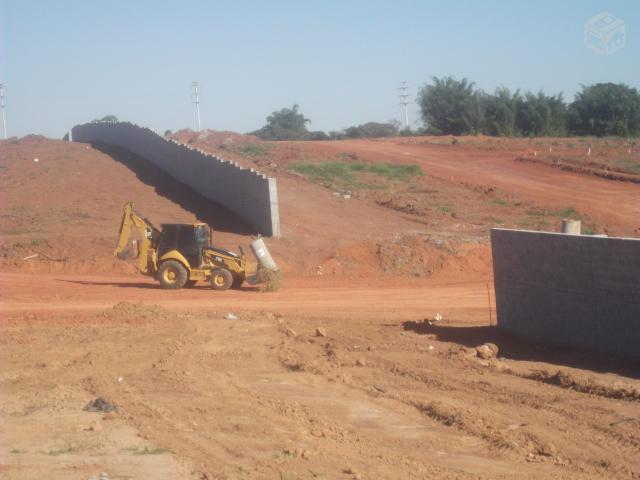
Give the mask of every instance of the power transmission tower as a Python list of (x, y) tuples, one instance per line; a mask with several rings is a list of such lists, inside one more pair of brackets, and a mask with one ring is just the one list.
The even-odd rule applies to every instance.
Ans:
[(5, 111), (5, 105), (4, 84), (0, 83), (0, 106), (2, 122), (2, 138), (6, 140), (7, 138), (6, 120)]
[(409, 102), (408, 99), (410, 95), (407, 92), (409, 88), (406, 81), (402, 81), (401, 86), (397, 89), (402, 92), (398, 97), (402, 100), (399, 104), (404, 106), (405, 118), (405, 128), (409, 130), (409, 125), (408, 106)]
[(192, 89), (191, 94), (192, 104), (195, 106), (196, 112), (198, 131), (202, 130), (201, 129), (201, 121), (199, 103), (200, 105), (199, 86), (199, 82), (192, 82)]

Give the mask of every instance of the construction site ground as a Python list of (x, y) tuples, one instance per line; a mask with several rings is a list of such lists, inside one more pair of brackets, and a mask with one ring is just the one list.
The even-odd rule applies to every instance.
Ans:
[[(640, 237), (640, 186), (636, 181), (637, 148), (593, 142), (589, 170), (576, 171), (518, 157), (545, 157), (559, 149), (583, 151), (569, 139), (511, 140), (424, 138), (264, 144), (251, 137), (223, 133), (195, 134), (183, 131), (180, 139), (278, 177), (283, 238), (266, 240), (283, 272), (283, 286), (278, 292), (260, 292), (256, 286), (216, 293), (204, 284), (177, 291), (160, 290), (152, 279), (136, 274), (134, 264), (112, 258), (123, 203), (131, 199), (155, 223), (206, 221), (216, 227), (215, 243), (228, 248), (249, 244), (248, 227), (125, 152), (35, 137), (0, 142), (1, 213), (0, 220), (0, 477), (10, 479), (87, 479), (106, 471), (110, 479), (196, 479), (603, 478), (640, 479), (640, 364), (636, 361), (535, 344), (503, 334), (497, 329), (488, 231), (493, 226), (556, 230), (562, 216), (578, 217), (595, 233)], [(335, 161), (420, 165), (424, 175), (410, 179), (361, 178), (350, 186), (314, 181), (295, 171), (295, 164)], [(92, 413), (83, 408), (100, 396), (118, 410)], [(599, 169), (623, 164), (624, 180), (603, 177)]]

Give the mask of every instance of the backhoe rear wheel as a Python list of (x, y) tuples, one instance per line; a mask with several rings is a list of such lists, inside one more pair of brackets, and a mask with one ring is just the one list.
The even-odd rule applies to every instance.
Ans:
[(217, 268), (212, 270), (210, 279), (212, 288), (215, 290), (227, 290), (232, 286), (233, 282), (233, 276), (230, 271), (224, 268)]
[(161, 287), (167, 289), (179, 289), (185, 286), (188, 279), (188, 273), (185, 267), (180, 262), (173, 260), (167, 260), (160, 265), (158, 273), (158, 277)]

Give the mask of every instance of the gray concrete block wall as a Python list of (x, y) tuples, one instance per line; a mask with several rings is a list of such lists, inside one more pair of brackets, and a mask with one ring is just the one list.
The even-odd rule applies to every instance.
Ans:
[(88, 143), (94, 142), (117, 146), (133, 153), (153, 163), (176, 180), (190, 187), (204, 196), (227, 208), (255, 227), (257, 233), (267, 236), (280, 236), (279, 214), (276, 179), (265, 176), (252, 169), (243, 168), (236, 164), (160, 136), (151, 130), (128, 122), (100, 122), (73, 126), (72, 133), (73, 141)]
[(491, 235), (498, 327), (524, 338), (543, 343), (581, 348), (621, 356), (640, 358), (640, 239), (567, 235), (555, 233), (492, 229)]

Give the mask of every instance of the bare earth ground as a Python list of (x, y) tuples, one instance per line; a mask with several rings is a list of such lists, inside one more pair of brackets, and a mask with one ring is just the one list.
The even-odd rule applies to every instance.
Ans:
[[(529, 210), (574, 208), (599, 230), (638, 237), (640, 186), (513, 160), (530, 146), (510, 142), (494, 151), (481, 145), (439, 145), (428, 139), (278, 144), (264, 161), (278, 178), (285, 238), (268, 242), (286, 274), (282, 290), (264, 294), (247, 287), (239, 291), (213, 292), (204, 285), (175, 292), (160, 291), (152, 281), (132, 273), (133, 267), (110, 258), (122, 203), (130, 198), (156, 222), (206, 220), (221, 231), (216, 237), (225, 247), (249, 243), (242, 226), (120, 152), (101, 152), (85, 146), (29, 137), (13, 143), (0, 142), (2, 272), (0, 278), (0, 477), (11, 479), (86, 479), (106, 471), (110, 478), (259, 479), (538, 478), (640, 478), (640, 364), (526, 343), (501, 334), (496, 329), (487, 230), (498, 216), (510, 227), (530, 218)], [(373, 192), (356, 192), (349, 201), (286, 171), (293, 161), (327, 159), (344, 152), (355, 154), (357, 161), (418, 162), (427, 175), (413, 184), (390, 186), (417, 207), (412, 213), (379, 204)], [(85, 412), (82, 407), (100, 395), (119, 407), (116, 413)], [(489, 341), (499, 348), (498, 358), (481, 359), (474, 348)], [(37, 252), (50, 260), (22, 260)], [(215, 151), (229, 136), (225, 134), (210, 147)], [(558, 215), (544, 217), (553, 228)], [(444, 320), (429, 323), (437, 312)]]

